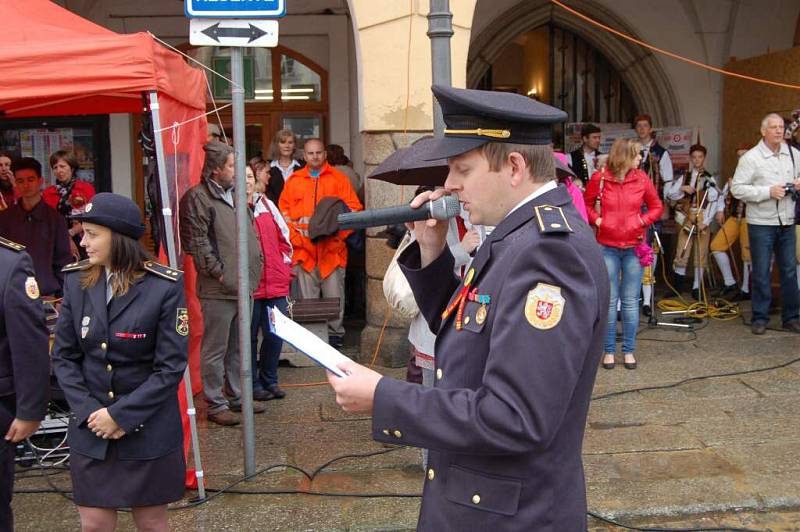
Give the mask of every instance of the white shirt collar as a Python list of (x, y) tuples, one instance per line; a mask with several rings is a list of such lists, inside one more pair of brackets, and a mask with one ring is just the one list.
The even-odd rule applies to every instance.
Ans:
[(557, 181), (554, 179), (544, 184), (517, 204), (514, 208), (512, 208), (504, 218), (504, 219), (511, 215), (515, 211), (525, 204), (531, 201), (535, 198), (542, 195), (547, 192), (556, 189), (558, 185)]
[[(759, 150), (764, 158), (768, 158), (777, 154), (771, 150), (766, 143), (763, 138), (762, 139), (757, 146)], [(781, 142), (778, 154), (776, 155), (784, 155), (788, 156), (790, 155), (788, 146), (785, 142)]]

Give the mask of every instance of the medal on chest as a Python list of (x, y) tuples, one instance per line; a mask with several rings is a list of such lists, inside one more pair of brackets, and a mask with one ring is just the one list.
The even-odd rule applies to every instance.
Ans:
[(488, 306), (490, 302), (490, 295), (479, 294), (476, 287), (471, 286), (475, 276), (474, 268), (470, 268), (465, 276), (462, 287), (459, 291), (457, 295), (444, 311), (440, 317), (444, 320), (455, 311), (455, 329), (461, 331), (465, 323), (464, 316), (464, 310), (465, 306), (468, 301), (479, 303), (481, 305), (476, 312), (475, 317), (475, 324), (482, 325), (485, 321), (488, 314)]

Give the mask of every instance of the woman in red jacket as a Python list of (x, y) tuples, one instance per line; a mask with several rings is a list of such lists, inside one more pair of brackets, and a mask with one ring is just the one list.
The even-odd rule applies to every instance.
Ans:
[(603, 250), (611, 287), (608, 322), (603, 362), (603, 368), (612, 369), (615, 364), (617, 303), (621, 299), (623, 326), (622, 350), (624, 357), (624, 364), (627, 369), (636, 369), (635, 348), (636, 334), (639, 321), (639, 299), (643, 270), (636, 248), (644, 243), (646, 228), (661, 217), (663, 206), (650, 179), (639, 167), (642, 146), (636, 140), (618, 139), (613, 144), (609, 154), (608, 167), (592, 175), (584, 195), (590, 223), (596, 227), (596, 237)]
[[(246, 167), (247, 194), (255, 217), (254, 223), (264, 258), (264, 266), (258, 287), (254, 293), (253, 311), (251, 325), (251, 349), (253, 365), (253, 400), (262, 401), (285, 398), (285, 393), (278, 385), (277, 371), (283, 340), (270, 332), (268, 310), (275, 307), (284, 314), (288, 314), (288, 300), (291, 278), (292, 249), (289, 239), (289, 230), (278, 209), (266, 196), (255, 192), (255, 176), (251, 167)], [(262, 333), (262, 342), (258, 351), (258, 339), (259, 329)]]
[(81, 223), (68, 218), (69, 216), (83, 213), (86, 206), (95, 195), (95, 188), (89, 183), (77, 178), (76, 174), (79, 168), (78, 160), (73, 152), (60, 150), (53, 153), (48, 160), (56, 183), (43, 191), (42, 199), (45, 203), (67, 219), (71, 241), (71, 249), (76, 260), (85, 259), (85, 251), (80, 247), (83, 231)]

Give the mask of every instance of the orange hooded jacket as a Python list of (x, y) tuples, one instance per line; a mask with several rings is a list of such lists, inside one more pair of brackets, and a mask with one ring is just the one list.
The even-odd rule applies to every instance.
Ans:
[(294, 249), (293, 264), (300, 264), (305, 271), (310, 272), (318, 265), (321, 278), (326, 278), (338, 267), (346, 267), (348, 254), (345, 240), (351, 231), (340, 231), (335, 235), (323, 238), (314, 243), (308, 237), (308, 225), (317, 205), (322, 198), (332, 196), (342, 199), (352, 212), (364, 209), (347, 176), (333, 168), (326, 161), (318, 177), (312, 177), (307, 166), (295, 171), (286, 182), (279, 200), (279, 207), (290, 229), (291, 243)]

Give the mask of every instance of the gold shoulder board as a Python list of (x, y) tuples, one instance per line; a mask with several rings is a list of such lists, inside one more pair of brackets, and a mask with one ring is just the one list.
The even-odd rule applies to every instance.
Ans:
[(148, 261), (143, 264), (146, 271), (157, 276), (173, 281), (177, 280), (182, 271), (168, 267), (156, 262)]

